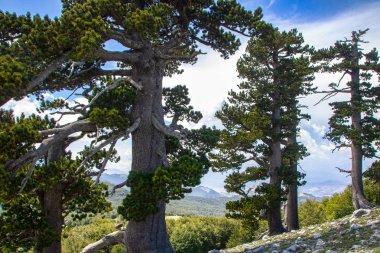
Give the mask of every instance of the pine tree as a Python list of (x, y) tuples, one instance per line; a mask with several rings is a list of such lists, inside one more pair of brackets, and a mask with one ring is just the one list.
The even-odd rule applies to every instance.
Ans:
[[(370, 158), (375, 157), (377, 151), (373, 143), (379, 139), (379, 121), (376, 115), (379, 109), (378, 100), (378, 87), (374, 87), (371, 80), (373, 74), (379, 74), (380, 67), (378, 53), (376, 48), (365, 54), (359, 44), (364, 43), (362, 37), (368, 30), (353, 32), (350, 40), (337, 41), (334, 46), (327, 49), (323, 49), (318, 51), (315, 56), (315, 60), (322, 60), (323, 71), (331, 73), (343, 73), (341, 78), (338, 83), (330, 83), (330, 91), (320, 91), (327, 94), (320, 101), (326, 100), (338, 94), (348, 94), (349, 100), (335, 102), (329, 103), (333, 110), (333, 115), (329, 120), (330, 131), (325, 136), (336, 145), (335, 149), (346, 148), (351, 148), (351, 159), (352, 163), (350, 172), (352, 180), (352, 199), (355, 209), (368, 208), (372, 206), (365, 198), (363, 190), (362, 171), (362, 164), (363, 158)], [(341, 82), (347, 74), (350, 78), (345, 87), (339, 87)]]
[[(244, 223), (254, 228), (257, 224), (258, 219), (264, 216), (268, 221), (270, 235), (277, 234), (284, 231), (281, 219), (281, 202), (284, 198), (283, 184), (293, 187), (292, 191), (286, 189), (292, 197), (297, 196), (296, 189), (298, 174), (296, 164), (306, 153), (304, 147), (296, 141), (299, 121), (306, 116), (300, 113), (299, 96), (307, 94), (312, 90), (311, 85), (314, 70), (311, 66), (308, 56), (310, 49), (307, 45), (303, 45), (303, 37), (295, 29), (288, 32), (281, 32), (269, 24), (262, 22), (257, 28), (257, 35), (253, 36), (249, 42), (245, 53), (237, 63), (239, 75), (244, 81), (238, 85), (239, 91), (230, 91), (228, 101), (216, 115), (222, 122), (225, 128), (221, 134), (221, 139), (218, 147), (220, 151), (214, 158), (214, 165), (218, 171), (234, 170), (226, 179), (226, 189), (231, 192), (235, 192), (241, 195), (243, 199), (226, 204), (231, 216), (243, 219)], [(292, 205), (287, 214), (297, 220), (297, 206)], [(268, 180), (255, 188), (252, 182)]]

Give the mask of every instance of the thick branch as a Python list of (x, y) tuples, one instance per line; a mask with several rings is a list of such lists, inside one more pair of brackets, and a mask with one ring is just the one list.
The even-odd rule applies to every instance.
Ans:
[(178, 132), (172, 130), (168, 127), (164, 125), (154, 116), (152, 116), (152, 122), (154, 127), (158, 130), (165, 134), (165, 135), (175, 137), (179, 139), (182, 139), (183, 137), (183, 135)]
[(9, 163), (6, 167), (9, 169), (19, 168), (26, 165), (28, 163), (33, 159), (39, 159), (46, 154), (51, 147), (63, 141), (70, 135), (77, 132), (91, 132), (96, 131), (96, 125), (88, 120), (82, 120), (75, 122), (71, 123), (61, 128), (50, 129), (42, 131), (40, 133), (42, 137), (47, 137), (50, 135), (54, 134), (53, 136), (42, 140), (41, 144), (36, 150), (29, 152), (21, 157)]
[(143, 43), (132, 39), (128, 36), (125, 35), (122, 31), (118, 31), (114, 29), (108, 36), (109, 38), (119, 42), (120, 43), (124, 46), (128, 48), (135, 49), (141, 49), (145, 46), (144, 45)]
[(58, 134), (65, 135), (65, 137), (66, 137), (71, 134), (77, 132), (91, 132), (96, 131), (96, 125), (86, 118), (85, 120), (81, 120), (71, 123), (68, 124), (62, 127), (61, 127), (50, 129), (40, 131), (40, 134), (41, 138), (45, 138), (49, 136), (49, 135)]
[(97, 252), (105, 247), (117, 244), (125, 244), (125, 231), (123, 230), (118, 230), (120, 231), (116, 231), (104, 236), (102, 239), (96, 242), (86, 246), (81, 252), (82, 253), (88, 253)]
[(141, 56), (142, 56), (141, 53), (133, 52), (113, 52), (102, 49), (98, 51), (98, 54), (101, 59), (107, 61), (116, 61), (133, 64), (139, 63)]
[(125, 186), (127, 182), (127, 180), (123, 181), (123, 182), (118, 184), (113, 187), (110, 193), (110, 195), (113, 195), (117, 189), (121, 188)]
[(158, 53), (156, 53), (156, 57), (160, 59), (167, 60), (173, 60), (184, 61), (188, 61), (192, 60), (196, 57), (201, 54), (205, 54), (206, 53), (197, 52), (189, 55), (169, 55)]

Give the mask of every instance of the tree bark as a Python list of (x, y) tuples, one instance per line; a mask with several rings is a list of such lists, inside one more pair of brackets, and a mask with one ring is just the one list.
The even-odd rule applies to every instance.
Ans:
[[(274, 188), (280, 194), (281, 188), (281, 179), (279, 176), (278, 171), (282, 165), (282, 159), (280, 138), (281, 132), (281, 123), (280, 125), (281, 113), (279, 103), (279, 92), (275, 90), (275, 95), (273, 96), (273, 100), (274, 106), (272, 118), (273, 132), (271, 150), (272, 153), (270, 159), (269, 178), (269, 182), (270, 186)], [(272, 200), (269, 206), (269, 209), (267, 213), (269, 230), (269, 235), (274, 235), (279, 234), (284, 232), (285, 230), (282, 223), (281, 214), (281, 200), (279, 194), (275, 199)], [(270, 197), (273, 198), (273, 196)]]
[[(63, 219), (62, 214), (63, 212), (62, 208), (63, 190), (63, 186), (61, 183), (57, 183), (50, 189), (44, 192), (43, 197), (43, 201), (42, 206), (46, 213), (47, 222), (56, 234), (57, 240), (47, 247), (44, 248), (42, 252), (45, 253), (61, 253), (61, 239)], [(64, 148), (63, 143), (54, 146), (49, 150), (47, 163), (49, 164), (60, 159), (64, 154)]]
[[(285, 210), (285, 219), (286, 229), (289, 231), (294, 230), (298, 230), (299, 228), (298, 211), (298, 187), (297, 182), (298, 184), (297, 175), (297, 160), (293, 160), (290, 165), (291, 173), (293, 177), (291, 180), (289, 186), (288, 184), (288, 189), (286, 205)], [(297, 129), (293, 129), (294, 132), (293, 132), (289, 142), (290, 145), (293, 145), (297, 143)]]
[[(135, 80), (139, 80), (144, 89), (139, 93), (134, 106), (133, 113), (134, 120), (141, 118), (140, 127), (132, 133), (132, 170), (147, 173), (151, 173), (155, 171), (157, 167), (164, 165), (166, 160), (165, 138), (164, 134), (155, 128), (152, 122), (153, 115), (164, 125), (164, 114), (162, 104), (162, 89), (163, 67), (158, 65), (158, 63), (153, 61), (147, 61), (150, 63), (137, 67), (134, 74)], [(126, 248), (128, 253), (175, 253), (170, 244), (166, 228), (165, 217), (165, 203), (161, 202), (157, 213), (149, 215), (143, 222), (137, 222), (132, 220), (128, 222), (126, 233)]]
[[(362, 146), (359, 141), (354, 138), (351, 143), (352, 165), (351, 171), (352, 187), (352, 197), (353, 205), (355, 209), (370, 208), (371, 204), (365, 198), (363, 187), (362, 174), (362, 163), (363, 157)], [(360, 89), (360, 77), (359, 62), (358, 43), (358, 39), (353, 34), (352, 38), (353, 52), (353, 66), (350, 74), (351, 76), (351, 87), (350, 87), (352, 111), (351, 118), (352, 129), (358, 133), (357, 136), (362, 136), (361, 116), (360, 105), (361, 100)]]

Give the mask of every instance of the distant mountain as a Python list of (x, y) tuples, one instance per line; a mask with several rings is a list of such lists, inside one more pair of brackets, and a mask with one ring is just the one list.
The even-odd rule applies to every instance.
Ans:
[(196, 197), (209, 198), (216, 198), (225, 197), (224, 195), (210, 188), (203, 186), (198, 186), (193, 188), (191, 193), (185, 195), (188, 196)]
[(322, 201), (324, 197), (316, 196), (313, 195), (308, 193), (300, 193), (298, 197), (298, 199), (299, 205), (303, 203), (307, 200), (311, 200)]

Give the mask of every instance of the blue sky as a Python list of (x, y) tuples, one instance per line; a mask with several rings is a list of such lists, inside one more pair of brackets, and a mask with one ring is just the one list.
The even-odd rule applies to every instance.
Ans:
[[(264, 12), (264, 19), (277, 25), (280, 29), (287, 30), (295, 27), (304, 34), (305, 42), (319, 48), (331, 46), (336, 41), (350, 36), (350, 31), (369, 27), (370, 30), (365, 38), (372, 43), (363, 45), (364, 48), (380, 47), (380, 1), (370, 0), (365, 1), (347, 0), (239, 0), (246, 8), (253, 9), (261, 5)], [(299, 140), (306, 145), (311, 155), (300, 163), (300, 167), (307, 175), (308, 184), (300, 189), (301, 191), (320, 195), (342, 190), (350, 181), (346, 176), (338, 172), (335, 167), (350, 169), (350, 153), (348, 149), (332, 153), (333, 145), (322, 137), (328, 128), (327, 124), (331, 111), (327, 103), (323, 103), (317, 106), (313, 106), (320, 96), (314, 95), (301, 101), (309, 107), (308, 111), (312, 118), (309, 122), (302, 122)], [(201, 56), (197, 64), (184, 66), (184, 74), (164, 79), (164, 85), (169, 86), (180, 84), (187, 84), (194, 107), (205, 115), (200, 124), (214, 125), (221, 126), (214, 116), (215, 111), (219, 109), (229, 90), (234, 89), (239, 82), (236, 71), (236, 61), (244, 52), (246, 39), (242, 38), (243, 44), (239, 52), (228, 60), (222, 60), (217, 53), (209, 51), (207, 55)], [(29, 11), (33, 14), (56, 16), (60, 15), (60, 1), (54, 0), (0, 0), (0, 10), (22, 14)], [(117, 164), (109, 165), (110, 172), (127, 173), (131, 161), (130, 142), (118, 144), (122, 160)], [(202, 179), (202, 184), (220, 191), (223, 190), (224, 175), (214, 173), (210, 173)], [(329, 83), (339, 80), (339, 75), (316, 74), (315, 84), (322, 89), (326, 88)], [(30, 99), (25, 99), (17, 103), (12, 102), (7, 106), (14, 108), (16, 112), (29, 111), (37, 104)], [(72, 146), (72, 150), (80, 150), (80, 144)], [(365, 166), (369, 165), (371, 161), (365, 161)], [(209, 85), (201, 85), (205, 82)], [(343, 99), (342, 96), (335, 99)]]

